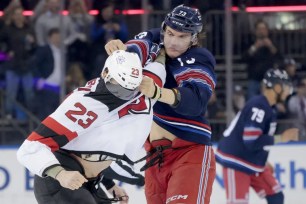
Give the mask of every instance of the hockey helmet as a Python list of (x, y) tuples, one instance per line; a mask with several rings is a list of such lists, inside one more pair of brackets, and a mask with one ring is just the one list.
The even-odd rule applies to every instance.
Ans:
[(108, 57), (106, 61), (102, 73), (105, 69), (109, 70), (104, 78), (105, 83), (110, 82), (111, 79), (113, 79), (122, 87), (129, 90), (135, 90), (140, 84), (142, 80), (142, 64), (139, 57), (136, 53), (127, 52), (122, 50), (119, 50), (115, 51)]
[(198, 9), (195, 9), (187, 6), (181, 5), (180, 5), (176, 7), (169, 13), (168, 13), (166, 17), (162, 24), (162, 30), (164, 30), (166, 25), (177, 31), (182, 32), (190, 33), (194, 35), (195, 34), (197, 34), (201, 32), (203, 27), (202, 18), (200, 13)]
[(291, 81), (286, 71), (285, 70), (275, 69), (270, 69), (265, 73), (264, 77), (263, 82), (266, 86), (267, 88), (271, 88), (276, 84), (287, 85), (292, 86)]

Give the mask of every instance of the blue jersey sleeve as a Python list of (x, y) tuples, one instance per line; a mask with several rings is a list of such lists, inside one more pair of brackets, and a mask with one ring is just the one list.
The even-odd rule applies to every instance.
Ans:
[(206, 110), (207, 104), (215, 88), (216, 84), (216, 76), (214, 70), (215, 64), (215, 60), (211, 54), (206, 49), (200, 48), (194, 48), (192, 51), (191, 49), (185, 59), (179, 59), (184, 66), (175, 73), (174, 76), (178, 85), (179, 90), (181, 95), (181, 99), (178, 105), (174, 108), (176, 112), (183, 115), (196, 116), (203, 115)]
[(126, 43), (127, 47), (127, 51), (132, 52), (134, 52), (138, 54), (142, 62), (143, 67), (147, 62), (154, 61), (158, 54), (161, 47), (158, 40), (158, 31), (159, 30), (155, 29), (149, 31), (140, 33), (136, 35), (134, 39), (129, 41)]

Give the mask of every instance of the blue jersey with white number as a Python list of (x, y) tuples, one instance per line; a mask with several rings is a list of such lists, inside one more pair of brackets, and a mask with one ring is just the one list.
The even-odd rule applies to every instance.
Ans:
[[(214, 70), (215, 64), (215, 60), (211, 53), (206, 48), (198, 48), (192, 47), (180, 56), (172, 59), (168, 58), (166, 60), (166, 69), (167, 75), (164, 87), (169, 89), (176, 88), (180, 91), (181, 97), (179, 104), (175, 108), (165, 103), (157, 102), (154, 108), (154, 120), (158, 125), (180, 138), (189, 141), (209, 145), (211, 144), (211, 128), (204, 116), (207, 106), (208, 101), (216, 85), (216, 78)], [(155, 43), (160, 44), (160, 29), (154, 29), (147, 32), (143, 32), (136, 36), (136, 39), (144, 39), (152, 41)], [(143, 45), (138, 48), (145, 50)]]
[(271, 145), (275, 142), (273, 137), (276, 127), (276, 112), (274, 108), (270, 106), (265, 96), (260, 95), (255, 97), (248, 101), (244, 108), (236, 116), (223, 134), (224, 138), (219, 142), (216, 157), (217, 161), (224, 166), (248, 173), (262, 172), (267, 161), (268, 153), (264, 148), (264, 146)]

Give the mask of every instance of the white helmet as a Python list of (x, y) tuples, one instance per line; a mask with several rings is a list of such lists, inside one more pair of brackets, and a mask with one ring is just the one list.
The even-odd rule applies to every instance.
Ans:
[(105, 82), (109, 82), (112, 78), (113, 79), (121, 86), (126, 89), (131, 90), (135, 90), (140, 84), (142, 80), (142, 65), (140, 59), (136, 53), (127, 52), (122, 50), (117, 50), (112, 53), (107, 59), (103, 68), (102, 73), (107, 67), (108, 71), (108, 72), (104, 79)]

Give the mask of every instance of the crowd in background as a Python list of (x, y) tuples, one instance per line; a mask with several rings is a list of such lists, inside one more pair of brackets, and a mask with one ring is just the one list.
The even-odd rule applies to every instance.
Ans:
[[(103, 65), (107, 55), (104, 50), (104, 44), (111, 39), (120, 39), (125, 42), (128, 36), (127, 26), (124, 21), (114, 16), (114, 6), (113, 2), (102, 1), (104, 3), (99, 3), (100, 9), (100, 14), (95, 16), (89, 15), (86, 1), (80, 0), (76, 0), (70, 1), (67, 7), (69, 14), (64, 16), (60, 15), (61, 5), (61, 1), (57, 0), (42, 0), (36, 5), (34, 15), (27, 17), (23, 15), (24, 9), (19, 1), (12, 1), (6, 8), (2, 18), (0, 38), (2, 57), (1, 69), (5, 83), (6, 95), (5, 105), (7, 118), (17, 118), (22, 119), (12, 101), (18, 98), (20, 92), (23, 96), (23, 104), (41, 119), (45, 118), (52, 111), (57, 107), (60, 101), (60, 90), (62, 77), (66, 80), (67, 93), (71, 92), (74, 88), (83, 85), (86, 80), (99, 76)], [(66, 71), (61, 69), (64, 56), (66, 60)], [(66, 52), (62, 53), (61, 45), (65, 48)], [(66, 72), (67, 76), (63, 76)]]
[[(5, 13), (0, 19), (0, 79), (4, 83), (0, 83), (0, 89), (5, 90), (5, 116), (8, 120), (12, 119), (23, 120), (27, 119), (13, 102), (15, 100), (19, 101), (40, 119), (46, 118), (60, 103), (61, 78), (65, 81), (67, 95), (75, 88), (83, 85), (89, 79), (98, 77), (107, 56), (103, 45), (111, 39), (121, 39), (124, 43), (130, 36), (127, 23), (120, 16), (114, 14), (114, 9), (133, 8), (141, 8), (141, 1), (137, 0), (124, 1), (124, 4), (113, 1), (73, 0), (67, 1), (62, 5), (60, 0), (42, 0), (38, 1), (20, 0), (7, 0), (0, 3), (0, 7)], [(254, 40), (245, 51), (243, 59), (247, 65), (248, 81), (247, 89), (235, 84), (233, 88), (233, 115), (241, 109), (249, 98), (260, 93), (260, 83), (266, 70), (273, 67), (285, 69), (293, 80), (294, 88), (294, 95), (289, 98), (286, 106), (278, 105), (279, 119), (289, 119), (293, 122), (288, 124), (296, 126), (300, 129), (300, 140), (306, 140), (306, 77), (296, 73), (302, 66), (291, 57), (282, 55), (269, 37), (269, 29), (267, 24), (261, 20), (256, 23), (255, 27)], [(211, 120), (226, 119), (224, 103), (218, 99), (215, 92), (210, 100), (207, 115)], [(210, 9), (224, 9), (224, 0), (202, 3), (198, 0), (176, 0), (167, 5), (171, 8), (182, 3), (198, 6), (204, 11)], [(260, 5), (261, 1), (250, 1), (237, 0), (232, 3), (239, 6), (253, 6), (256, 2)], [(225, 127), (213, 125), (214, 137), (217, 141)], [(164, 5), (152, 0), (150, 4), (153, 9), (161, 9)], [(33, 9), (34, 14), (30, 16), (23, 16), (24, 9)], [(88, 14), (88, 9), (98, 9), (100, 14), (93, 16)], [(70, 14), (62, 16), (59, 12), (62, 6), (68, 10)], [(65, 57), (66, 63), (65, 71), (61, 70), (63, 57)], [(298, 4), (303, 1), (289, 1)], [(63, 46), (67, 52), (62, 54)], [(270, 1), (271, 5), (277, 1)]]
[[(242, 57), (242, 61), (247, 65), (247, 86), (245, 90), (239, 85), (234, 84), (233, 91), (233, 108), (234, 114), (242, 109), (247, 100), (261, 93), (263, 77), (266, 71), (271, 68), (279, 68), (285, 70), (288, 74), (292, 81), (293, 87), (293, 94), (289, 97), (284, 105), (279, 102), (276, 106), (278, 113), (278, 118), (283, 120), (284, 124), (279, 125), (278, 132), (281, 132), (288, 128), (293, 127), (299, 128), (299, 132), (300, 140), (305, 141), (306, 139), (306, 89), (305, 82), (306, 78), (305, 67), (290, 56), (287, 56), (280, 52), (277, 45), (271, 40), (269, 33), (269, 26), (264, 20), (260, 19), (254, 24), (254, 34), (253, 32), (254, 39), (246, 49)], [(209, 107), (207, 112), (209, 119), (222, 119), (226, 118), (224, 112), (225, 108), (219, 100), (218, 101), (214, 93), (210, 100)], [(214, 126), (217, 130), (215, 137), (217, 141), (224, 129), (219, 126)]]

